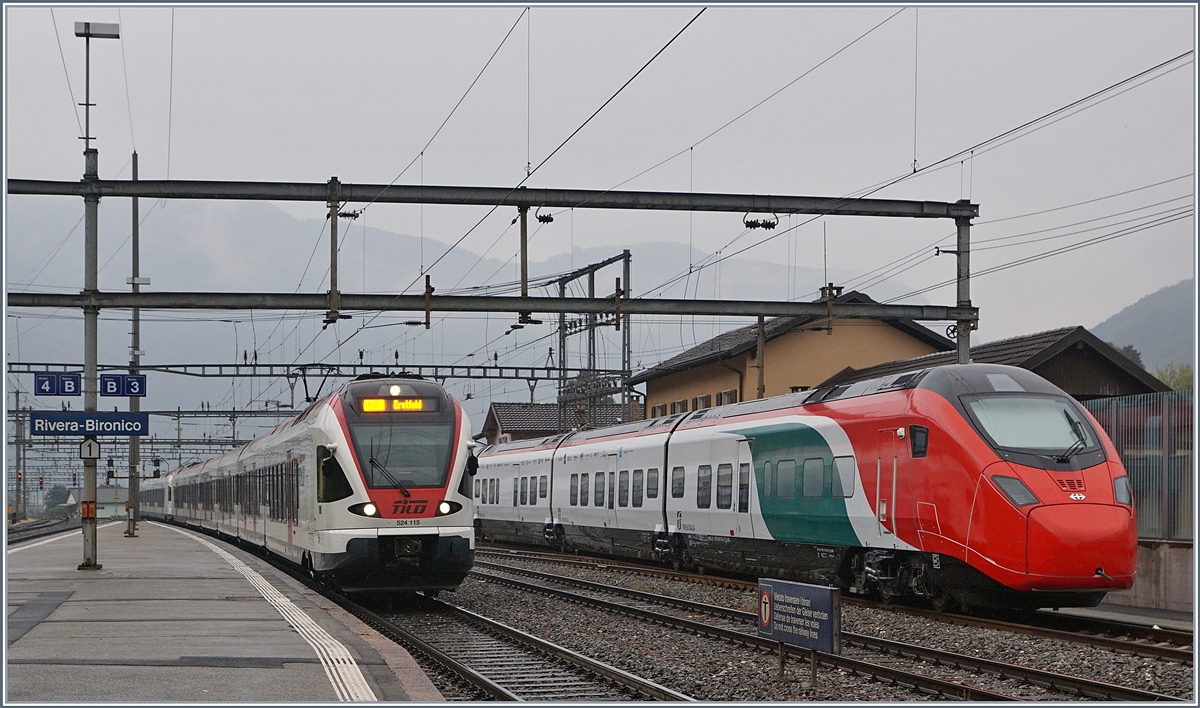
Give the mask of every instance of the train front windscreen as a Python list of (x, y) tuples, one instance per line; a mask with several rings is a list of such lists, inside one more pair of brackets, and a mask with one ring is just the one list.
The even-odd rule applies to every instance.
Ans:
[(440, 387), (420, 381), (398, 381), (385, 379), (357, 382), (349, 386), (344, 399), (346, 416), (352, 443), (368, 487), (372, 489), (406, 489), (444, 486), (448, 477), (455, 440), (456, 423), (453, 403)]

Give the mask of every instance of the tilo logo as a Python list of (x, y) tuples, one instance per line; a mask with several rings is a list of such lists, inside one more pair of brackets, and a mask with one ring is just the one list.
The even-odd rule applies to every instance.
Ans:
[(427, 508), (428, 500), (418, 500), (398, 499), (394, 501), (392, 512), (393, 516), (402, 515), (419, 515), (425, 513)]

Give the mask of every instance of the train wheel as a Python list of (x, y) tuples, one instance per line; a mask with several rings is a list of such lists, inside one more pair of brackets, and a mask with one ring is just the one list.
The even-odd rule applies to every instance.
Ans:
[(939, 588), (937, 592), (929, 598), (930, 599), (933, 609), (939, 612), (951, 612), (958, 608), (958, 603), (956, 599), (943, 589)]

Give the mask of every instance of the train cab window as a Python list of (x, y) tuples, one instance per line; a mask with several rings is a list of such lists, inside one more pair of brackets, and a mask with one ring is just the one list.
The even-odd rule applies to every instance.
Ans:
[(643, 501), (644, 471), (639, 469), (633, 471), (632, 504), (633, 507), (642, 507)]
[(656, 468), (651, 468), (647, 471), (646, 482), (646, 498), (651, 499), (657, 499), (659, 487), (659, 470)]
[(528, 501), (528, 477), (520, 477), (520, 505), (527, 505)]
[(822, 497), (824, 484), (824, 460), (820, 458), (810, 458), (803, 461), (803, 496), (810, 498)]
[(928, 444), (929, 430), (926, 426), (911, 425), (909, 428), (912, 453), (912, 458), (923, 458), (927, 456), (928, 450)]
[(685, 490), (685, 477), (684, 468), (681, 466), (672, 469), (671, 476), (671, 492), (672, 498), (683, 498)]
[(628, 470), (619, 471), (618, 480), (618, 505), (621, 507), (627, 507), (629, 502), (630, 480), (630, 474)]
[(853, 496), (855, 484), (855, 464), (853, 456), (838, 456), (833, 459), (832, 490), (832, 496), (836, 498), (849, 498)]
[(482, 481), (477, 479), (474, 483), (474, 496), (475, 500), (480, 498), (480, 493), (481, 489)]
[(574, 506), (578, 505), (579, 499), (579, 474), (572, 474), (570, 478), (570, 505)]
[(747, 513), (749, 510), (749, 489), (750, 467), (750, 463), (741, 463), (739, 467), (739, 478), (738, 513)]
[(698, 467), (697, 480), (697, 508), (704, 509), (710, 508), (711, 504), (712, 488), (712, 469), (711, 465), (702, 465)]
[(539, 477), (538, 494), (539, 498), (546, 498), (548, 494), (548, 476), (544, 475)]
[(732, 505), (733, 469), (732, 464), (719, 464), (717, 474), (717, 491), (716, 500), (718, 509), (730, 509)]
[(584, 473), (581, 475), (580, 488), (580, 506), (589, 506), (590, 477), (588, 473)]
[[(353, 490), (342, 468), (335, 457), (328, 456), (320, 464), (320, 476), (318, 480), (318, 502), (323, 503), (335, 502), (353, 495)], [(318, 450), (318, 459), (321, 454)]]
[(596, 472), (595, 479), (594, 498), (596, 506), (600, 507), (604, 506), (605, 476), (604, 472)]
[(768, 461), (764, 463), (763, 481), (764, 480), (763, 488), (764, 492), (764, 497), (768, 497), (772, 494), (774, 478), (773, 471), (773, 467), (772, 462)]
[(778, 463), (776, 474), (776, 496), (780, 498), (793, 498), (795, 495), (796, 479), (796, 470), (797, 468), (795, 460), (783, 460)]

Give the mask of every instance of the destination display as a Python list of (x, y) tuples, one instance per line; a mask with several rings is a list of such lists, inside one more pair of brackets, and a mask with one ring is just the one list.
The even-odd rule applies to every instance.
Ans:
[(840, 592), (836, 588), (772, 579), (760, 579), (758, 587), (758, 634), (789, 645), (830, 653), (840, 653), (841, 647), (840, 628)]
[(92, 412), (80, 411), (44, 412), (32, 411), (30, 415), (30, 434), (35, 435), (134, 436), (147, 435), (149, 431), (149, 414), (142, 412)]

